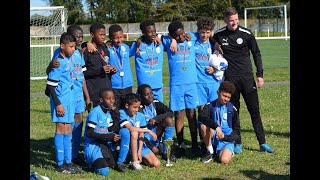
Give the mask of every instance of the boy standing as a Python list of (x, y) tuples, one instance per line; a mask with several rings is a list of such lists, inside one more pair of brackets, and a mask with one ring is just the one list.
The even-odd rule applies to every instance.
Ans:
[(60, 40), (60, 45), (61, 51), (58, 56), (58, 61), (60, 62), (60, 66), (57, 68), (53, 68), (48, 75), (46, 88), (48, 92), (48, 96), (50, 97), (50, 106), (51, 112), (52, 122), (56, 124), (56, 132), (54, 138), (54, 144), (56, 155), (57, 166), (56, 171), (63, 173), (80, 173), (83, 171), (81, 169), (73, 165), (71, 161), (72, 159), (71, 144), (72, 134), (72, 127), (71, 125), (74, 121), (75, 108), (74, 99), (74, 79), (76, 75), (74, 67), (74, 59), (73, 54), (75, 50), (76, 44), (76, 38), (72, 34), (66, 33), (62, 33)]
[[(168, 59), (170, 76), (170, 109), (174, 111), (175, 115), (175, 125), (176, 135), (178, 142), (179, 149), (176, 153), (176, 157), (180, 157), (186, 154), (186, 147), (184, 143), (184, 137), (183, 133), (184, 127), (184, 115), (187, 115), (192, 142), (192, 156), (196, 156), (198, 154), (199, 150), (197, 139), (197, 127), (195, 109), (199, 106), (197, 86), (198, 77), (194, 75), (198, 72), (196, 70), (195, 57), (194, 42), (188, 41), (186, 40), (186, 36), (183, 25), (180, 21), (173, 21), (169, 24), (168, 29), (170, 36), (162, 36), (162, 42), (166, 50), (168, 55)], [(176, 40), (178, 44), (178, 48), (177, 52), (173, 52), (170, 50), (171, 38)]]
[(84, 74), (86, 81), (90, 97), (93, 103), (93, 108), (100, 104), (99, 97), (99, 93), (102, 88), (112, 88), (111, 81), (111, 76), (117, 72), (117, 68), (114, 66), (110, 66), (109, 61), (109, 53), (104, 42), (106, 33), (105, 27), (102, 23), (96, 22), (91, 25), (90, 28), (91, 43), (96, 47), (97, 51), (90, 53), (87, 48), (83, 48), (83, 53), (86, 66), (86, 71), (84, 71)]

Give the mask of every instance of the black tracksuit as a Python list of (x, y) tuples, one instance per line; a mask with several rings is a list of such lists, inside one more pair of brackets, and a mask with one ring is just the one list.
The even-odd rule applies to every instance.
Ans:
[(100, 89), (105, 88), (112, 88), (111, 79), (111, 77), (112, 73), (106, 74), (103, 68), (106, 64), (106, 62), (102, 59), (101, 54), (103, 57), (106, 56), (110, 56), (105, 44), (98, 45), (97, 49), (101, 53), (99, 54), (98, 52), (90, 53), (89, 54), (88, 49), (85, 48), (84, 52), (83, 52), (85, 64), (86, 66), (86, 71), (83, 72), (86, 80), (87, 87), (90, 97), (90, 98), (93, 103), (93, 107), (99, 105), (99, 95)]
[[(228, 67), (225, 73), (225, 80), (232, 82), (235, 85), (236, 89), (230, 100), (238, 110), (238, 114), (240, 111), (240, 94), (242, 95), (248, 109), (256, 136), (260, 145), (266, 143), (264, 131), (260, 115), (259, 108), (259, 103), (257, 89), (253, 73), (250, 56), (250, 50), (257, 70), (255, 76), (263, 78), (263, 69), (261, 56), (259, 48), (256, 40), (254, 36), (250, 30), (245, 28), (241, 26), (237, 26), (239, 27), (234, 31), (229, 30), (227, 27), (222, 28), (215, 32), (214, 39), (220, 44), (224, 54), (223, 53), (224, 58), (228, 61)], [(236, 141), (237, 144), (241, 144), (241, 136), (238, 141)]]

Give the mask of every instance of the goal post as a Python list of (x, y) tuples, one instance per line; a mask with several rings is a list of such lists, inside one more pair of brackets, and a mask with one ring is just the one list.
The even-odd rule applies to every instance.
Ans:
[(62, 6), (54, 6), (50, 7), (30, 7), (30, 79), (43, 79), (47, 78), (45, 71), (48, 64), (51, 60), (55, 49), (59, 46), (60, 42), (59, 42), (61, 34), (67, 30), (67, 9)]
[(279, 5), (275, 6), (253, 7), (245, 8), (244, 13), (244, 23), (245, 27), (251, 29), (257, 39), (262, 38), (268, 38), (272, 39), (275, 38), (280, 39), (284, 38), (285, 39), (289, 38), (288, 31), (289, 33), (288, 25), (287, 10), (287, 6), (285, 5)]

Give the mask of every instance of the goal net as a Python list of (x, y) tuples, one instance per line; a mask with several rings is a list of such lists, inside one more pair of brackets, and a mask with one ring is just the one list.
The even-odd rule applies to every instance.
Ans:
[(56, 6), (54, 7), (31, 7), (30, 10), (30, 79), (45, 79), (47, 76), (45, 72), (47, 66), (50, 61), (54, 51), (59, 45), (60, 35), (67, 30), (67, 9), (62, 6)]
[(289, 38), (289, 34), (288, 33), (290, 30), (288, 26), (287, 10), (286, 5), (279, 5), (277, 6), (254, 7), (249, 8), (245, 8), (244, 15), (245, 27), (250, 29), (254, 34), (257, 39), (270, 39), (277, 38), (275, 39), (285, 38), (285, 39)]

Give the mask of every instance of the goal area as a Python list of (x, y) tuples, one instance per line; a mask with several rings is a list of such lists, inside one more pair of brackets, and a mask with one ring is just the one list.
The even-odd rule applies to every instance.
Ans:
[(244, 17), (245, 27), (251, 30), (254, 34), (257, 39), (286, 39), (290, 38), (289, 36), (289, 32), (290, 30), (288, 26), (287, 8), (286, 5), (280, 5), (276, 6), (253, 7), (245, 8), (244, 13)]
[(59, 46), (60, 42), (59, 42), (61, 34), (66, 31), (67, 27), (67, 9), (62, 6), (54, 6), (50, 7), (31, 7), (30, 10), (30, 79), (46, 79), (47, 77), (45, 71), (48, 64), (51, 60), (54, 50)]

